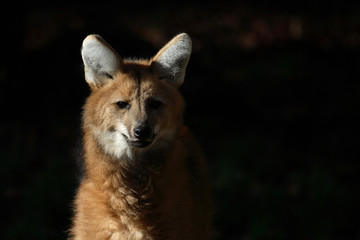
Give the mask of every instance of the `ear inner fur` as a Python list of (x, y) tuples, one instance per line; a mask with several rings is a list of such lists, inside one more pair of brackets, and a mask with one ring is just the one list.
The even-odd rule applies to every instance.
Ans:
[(81, 53), (85, 68), (85, 78), (89, 85), (93, 88), (97, 88), (105, 84), (109, 79), (113, 79), (116, 72), (120, 71), (121, 67), (121, 59), (113, 48), (103, 40), (100, 36), (96, 35), (88, 35), (83, 42)]
[(192, 45), (190, 37), (186, 33), (182, 33), (175, 37), (159, 51), (153, 59), (153, 64), (160, 74), (160, 78), (167, 81), (175, 87), (179, 87), (183, 83), (187, 65), (189, 60), (192, 49)]

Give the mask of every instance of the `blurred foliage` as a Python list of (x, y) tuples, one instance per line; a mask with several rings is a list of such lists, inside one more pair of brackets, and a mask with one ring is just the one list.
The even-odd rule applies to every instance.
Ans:
[[(178, 32), (187, 31), (193, 39), (193, 53), (188, 67), (186, 80), (181, 89), (188, 104), (185, 119), (200, 141), (209, 160), (217, 212), (215, 221), (220, 239), (360, 239), (359, 213), (359, 119), (358, 115), (360, 100), (360, 11), (359, 4), (339, 1), (310, 1), (274, 2), (262, 0), (255, 3), (251, 1), (196, 4), (185, 1), (179, 5), (130, 4), (126, 6), (101, 8), (97, 5), (77, 6), (58, 8), (2, 8), (1, 20), (4, 24), (1, 35), (2, 61), (0, 68), (0, 87), (1, 116), (0, 135), (1, 211), (4, 217), (0, 232), (0, 239), (66, 239), (66, 232), (70, 224), (72, 199), (77, 186), (76, 153), (82, 105), (89, 91), (84, 80), (80, 52), (81, 42), (88, 33), (99, 33), (124, 57), (151, 57), (167, 41)], [(11, 16), (5, 12), (17, 12)]]

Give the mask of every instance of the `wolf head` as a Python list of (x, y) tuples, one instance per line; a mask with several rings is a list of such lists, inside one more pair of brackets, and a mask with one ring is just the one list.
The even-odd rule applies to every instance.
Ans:
[(184, 106), (183, 100), (177, 88), (183, 83), (187, 65), (191, 54), (191, 38), (185, 33), (176, 36), (167, 44), (150, 60), (124, 60), (99, 35), (89, 35), (83, 42), (81, 53), (84, 64), (85, 78), (92, 91), (84, 107), (83, 119), (85, 132), (90, 132), (97, 142), (106, 153), (119, 158), (125, 153), (130, 158), (134, 153), (148, 149), (167, 146), (175, 139), (181, 125)]

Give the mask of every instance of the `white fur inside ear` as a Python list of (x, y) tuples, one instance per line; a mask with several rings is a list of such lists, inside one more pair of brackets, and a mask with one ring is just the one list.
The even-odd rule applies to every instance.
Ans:
[(184, 33), (175, 37), (166, 45), (162, 48), (154, 58), (155, 65), (159, 71), (161, 77), (169, 81), (173, 86), (179, 87), (183, 83), (187, 65), (191, 54), (192, 47), (192, 43), (190, 38), (188, 34)]
[(85, 75), (86, 81), (96, 87), (101, 85), (110, 78), (112, 78), (119, 69), (120, 65), (120, 59), (117, 54), (100, 36), (96, 35), (88, 35), (83, 42), (82, 48), (81, 52), (83, 61), (85, 66)]

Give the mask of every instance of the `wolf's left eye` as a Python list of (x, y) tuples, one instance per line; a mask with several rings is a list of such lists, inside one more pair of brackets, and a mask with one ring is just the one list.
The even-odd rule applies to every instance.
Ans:
[(156, 110), (160, 108), (162, 105), (163, 107), (163, 103), (161, 101), (157, 100), (150, 100), (148, 103), (149, 108)]
[(129, 107), (130, 106), (129, 103), (128, 103), (124, 101), (120, 101), (116, 103), (120, 109), (124, 109)]

